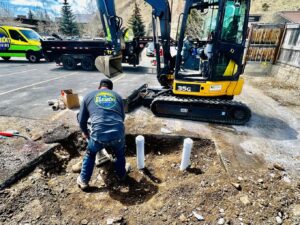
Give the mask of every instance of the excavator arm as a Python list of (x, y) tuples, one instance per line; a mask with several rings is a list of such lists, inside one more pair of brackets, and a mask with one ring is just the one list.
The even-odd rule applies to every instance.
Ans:
[[(145, 0), (152, 8), (153, 39), (155, 45), (157, 65), (157, 78), (161, 85), (165, 87), (171, 86), (167, 79), (168, 75), (172, 74), (175, 66), (175, 62), (173, 63), (170, 51), (171, 16), (171, 12), (168, 0)], [(106, 40), (111, 43), (111, 56), (101, 56), (97, 57), (95, 64), (98, 70), (102, 72), (107, 76), (110, 77), (122, 71), (122, 39), (123, 35), (121, 30), (122, 22), (122, 18), (116, 15), (114, 0), (97, 0), (97, 4), (104, 32), (105, 32)], [(163, 50), (164, 67), (161, 69), (160, 53), (160, 44)], [(158, 40), (158, 22), (161, 33), (161, 44)]]
[[(145, 0), (152, 8), (152, 17), (153, 37), (155, 48), (156, 53), (157, 69), (157, 78), (162, 86), (168, 86), (169, 84), (166, 78), (167, 75), (172, 74), (174, 67), (172, 64), (172, 58), (170, 52), (170, 42), (171, 36), (170, 38), (171, 26), (171, 13), (169, 4), (168, 0)], [(157, 26), (158, 22), (158, 18), (159, 20), (161, 35), (161, 43), (163, 51), (164, 65), (161, 69), (160, 54), (159, 55), (160, 48), (160, 44), (158, 41), (158, 30)]]
[(116, 13), (115, 9), (114, 0), (97, 0), (97, 4), (104, 32), (107, 40), (111, 42), (112, 44), (113, 51), (113, 55), (117, 55), (121, 54), (121, 42), (122, 34), (121, 30), (122, 22), (122, 18), (117, 16)]
[(122, 25), (122, 18), (116, 15), (115, 6), (114, 0), (97, 0), (97, 4), (104, 32), (107, 40), (111, 45), (111, 50), (108, 50), (106, 56), (100, 56), (96, 58), (95, 63), (96, 68), (107, 76), (110, 77), (122, 71), (122, 33), (121, 29)]

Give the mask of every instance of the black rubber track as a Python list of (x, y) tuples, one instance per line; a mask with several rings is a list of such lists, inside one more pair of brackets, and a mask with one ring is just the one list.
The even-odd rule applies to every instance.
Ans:
[(215, 99), (201, 98), (185, 97), (181, 97), (169, 95), (163, 95), (155, 98), (152, 102), (150, 107), (152, 112), (157, 116), (161, 117), (176, 118), (190, 120), (200, 121), (233, 125), (243, 125), (249, 121), (251, 117), (251, 110), (244, 104), (240, 102), (229, 100)]

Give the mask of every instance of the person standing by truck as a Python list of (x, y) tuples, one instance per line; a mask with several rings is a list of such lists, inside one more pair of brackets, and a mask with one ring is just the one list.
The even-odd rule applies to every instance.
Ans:
[[(87, 189), (94, 167), (96, 154), (104, 148), (113, 154), (115, 157), (114, 161), (116, 174), (119, 180), (124, 180), (126, 177), (126, 171), (125, 164), (126, 166), (125, 153), (125, 137), (124, 139), (125, 131), (124, 122), (125, 116), (122, 98), (117, 93), (113, 91), (113, 84), (111, 80), (107, 79), (103, 79), (100, 83), (98, 90), (89, 93), (84, 99), (81, 105), (79, 116), (79, 123), (84, 137), (88, 139), (88, 147), (83, 160), (81, 172), (77, 179), (78, 186), (83, 190)], [(90, 117), (91, 121), (91, 134), (88, 133), (87, 122)]]

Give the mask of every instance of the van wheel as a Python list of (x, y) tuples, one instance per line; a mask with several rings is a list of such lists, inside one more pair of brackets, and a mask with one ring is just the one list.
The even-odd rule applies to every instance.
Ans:
[(62, 59), (62, 61), (64, 69), (68, 70), (72, 70), (76, 69), (77, 65), (76, 60), (71, 56), (63, 56)]
[(40, 59), (34, 52), (30, 52), (28, 53), (27, 54), (27, 59), (28, 59), (30, 63), (36, 63), (40, 61)]
[(81, 65), (83, 69), (83, 70), (87, 71), (91, 71), (95, 69), (94, 61), (92, 57), (84, 57), (81, 61)]
[(1, 57), (4, 61), (8, 62), (9, 61), (11, 57), (3, 57), (5, 56)]

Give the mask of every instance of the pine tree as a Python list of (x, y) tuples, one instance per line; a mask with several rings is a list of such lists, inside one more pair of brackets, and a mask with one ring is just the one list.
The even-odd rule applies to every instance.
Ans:
[(73, 36), (74, 35), (79, 35), (79, 30), (77, 25), (75, 21), (75, 17), (72, 12), (71, 7), (67, 1), (68, 0), (64, 0), (64, 1), (61, 12), (62, 16), (60, 24), (60, 31), (65, 35)]
[(203, 25), (204, 27), (204, 22), (205, 22), (202, 15), (201, 14), (198, 10), (192, 9), (188, 18), (187, 23), (185, 34), (185, 36), (190, 36), (194, 38), (201, 38), (204, 34)]
[(145, 26), (142, 20), (142, 17), (140, 12), (140, 8), (139, 8), (137, 3), (135, 1), (135, 6), (133, 11), (133, 15), (130, 18), (128, 22), (129, 26), (133, 31), (135, 37), (140, 37), (145, 35)]

